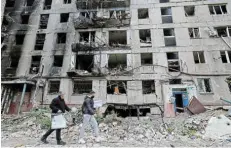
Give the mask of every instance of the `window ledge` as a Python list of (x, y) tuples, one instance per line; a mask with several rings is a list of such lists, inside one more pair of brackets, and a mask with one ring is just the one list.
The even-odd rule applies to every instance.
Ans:
[(199, 92), (200, 95), (214, 95), (214, 93), (212, 91), (211, 93), (207, 92)]
[(86, 93), (87, 94), (82, 94), (72, 93), (72, 96), (86, 96), (88, 94)]

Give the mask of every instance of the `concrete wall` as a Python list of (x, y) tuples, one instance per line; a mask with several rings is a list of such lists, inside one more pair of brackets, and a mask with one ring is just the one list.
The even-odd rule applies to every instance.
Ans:
[[(209, 14), (208, 4), (228, 3), (227, 8), (231, 13), (231, 3), (227, 0), (200, 1), (186, 0), (183, 2), (179, 0), (170, 0), (170, 3), (159, 3), (159, 0), (132, 0), (130, 8), (131, 24), (129, 27), (112, 28), (82, 29), (76, 30), (73, 25), (72, 21), (78, 17), (79, 13), (73, 1), (72, 4), (62, 4), (62, 1), (53, 1), (51, 10), (42, 10), (43, 6), (42, 2), (30, 18), (31, 29), (27, 32), (24, 43), (22, 47), (23, 53), (18, 66), (17, 76), (28, 76), (29, 69), (32, 55), (42, 55), (44, 67), (43, 77), (47, 80), (44, 97), (45, 103), (49, 103), (52, 98), (56, 97), (56, 94), (52, 95), (48, 94), (48, 81), (52, 79), (61, 79), (60, 90), (65, 92), (65, 98), (69, 104), (82, 104), (85, 95), (79, 95), (73, 94), (73, 79), (67, 76), (67, 71), (71, 68), (75, 67), (76, 54), (72, 52), (71, 45), (79, 41), (79, 31), (96, 31), (97, 42), (108, 42), (109, 31), (118, 30), (127, 30), (127, 43), (131, 48), (130, 50), (116, 49), (105, 50), (101, 52), (101, 62), (99, 52), (94, 52), (95, 56), (95, 63), (104, 68), (107, 64), (107, 58), (108, 54), (122, 53), (127, 55), (127, 66), (135, 68), (133, 76), (115, 76), (78, 78), (92, 80), (92, 87), (96, 94), (96, 98), (109, 103), (123, 103), (134, 104), (157, 103), (163, 105), (169, 97), (171, 93), (171, 88), (174, 87), (167, 84), (169, 79), (180, 78), (186, 81), (194, 81), (190, 86), (197, 89), (198, 84), (197, 79), (203, 77), (211, 79), (213, 89), (213, 93), (209, 94), (201, 94), (197, 91), (192, 92), (198, 97), (198, 99), (206, 105), (213, 105), (221, 104), (220, 97), (230, 97), (230, 92), (225, 81), (226, 77), (231, 73), (231, 64), (223, 64), (220, 57), (220, 50), (230, 50), (229, 46), (220, 38), (210, 38), (208, 32), (208, 27), (229, 26), (231, 23), (231, 14), (213, 16)], [(128, 88), (127, 95), (111, 95), (107, 94), (107, 80), (128, 80)], [(168, 64), (167, 59), (166, 52), (178, 52), (182, 71), (185, 73), (169, 73), (167, 68)], [(151, 33), (151, 39), (152, 47), (140, 48), (139, 29), (150, 29)], [(174, 28), (176, 43), (175, 47), (165, 47), (163, 28)], [(63, 65), (60, 72), (57, 76), (50, 76), (50, 71), (52, 67), (54, 55), (64, 55)], [(142, 80), (155, 80), (156, 90), (155, 94), (142, 95)], [(46, 33), (46, 38), (43, 51), (34, 51), (35, 38), (37, 32)], [(162, 24), (161, 11), (159, 10), (163, 7), (171, 7), (172, 13), (173, 23), (167, 24)], [(153, 66), (141, 66), (140, 53), (152, 53), (153, 59)], [(194, 64), (193, 51), (204, 51), (204, 54), (206, 63), (202, 64)], [(48, 28), (43, 30), (38, 29), (40, 14), (49, 14)], [(188, 32), (188, 28), (192, 28), (199, 27), (201, 36), (199, 39), (190, 39)], [(65, 45), (56, 45), (57, 33), (67, 32), (67, 41)], [(195, 5), (195, 16), (191, 17), (184, 16), (184, 6)], [(138, 19), (138, 8), (148, 8), (149, 14), (149, 19)], [(60, 23), (60, 13), (70, 13), (69, 22), (65, 23)], [(224, 39), (231, 45), (230, 36)], [(178, 87), (186, 87), (187, 85), (183, 84)]]

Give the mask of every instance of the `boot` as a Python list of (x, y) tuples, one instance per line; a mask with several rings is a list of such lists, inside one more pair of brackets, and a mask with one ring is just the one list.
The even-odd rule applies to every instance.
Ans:
[(48, 144), (49, 142), (45, 139), (47, 138), (42, 137), (41, 140), (44, 144)]
[(57, 143), (59, 145), (66, 145), (66, 142), (61, 141), (63, 140), (58, 140)]

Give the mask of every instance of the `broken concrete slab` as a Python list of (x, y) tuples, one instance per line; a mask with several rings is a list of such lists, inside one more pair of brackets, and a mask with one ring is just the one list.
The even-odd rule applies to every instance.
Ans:
[(204, 136), (208, 138), (218, 139), (222, 139), (226, 138), (231, 135), (231, 120), (226, 117), (227, 116), (221, 115), (217, 117), (214, 117), (210, 118), (210, 119), (205, 130), (205, 132), (206, 132)]
[(187, 107), (189, 111), (193, 114), (197, 114), (202, 113), (206, 111), (205, 107), (201, 104), (197, 98), (193, 96), (192, 100), (190, 102), (188, 107)]

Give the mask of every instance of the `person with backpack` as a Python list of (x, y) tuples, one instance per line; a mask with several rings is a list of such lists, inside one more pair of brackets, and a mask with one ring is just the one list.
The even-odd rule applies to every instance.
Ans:
[(83, 123), (81, 128), (80, 130), (80, 134), (79, 138), (80, 136), (78, 143), (80, 144), (84, 144), (85, 142), (84, 138), (85, 128), (86, 128), (88, 124), (90, 124), (94, 133), (96, 143), (97, 142), (101, 141), (100, 140), (99, 135), (99, 131), (98, 124), (94, 116), (95, 112), (94, 105), (94, 100), (93, 100), (95, 93), (96, 92), (92, 91), (85, 97), (82, 107), (83, 119)]
[[(65, 113), (65, 111), (66, 111), (70, 112), (71, 110), (66, 104), (64, 99), (64, 95), (61, 91), (59, 94), (60, 94), (59, 96), (53, 99), (50, 105), (50, 107), (52, 111), (52, 113), (56, 113), (55, 114), (59, 112)], [(47, 138), (52, 132), (56, 130), (56, 136), (57, 144), (60, 145), (65, 145), (66, 143), (61, 140), (61, 129), (51, 129), (51, 128), (42, 136), (41, 141), (46, 144), (48, 143), (46, 139), (47, 139)]]

